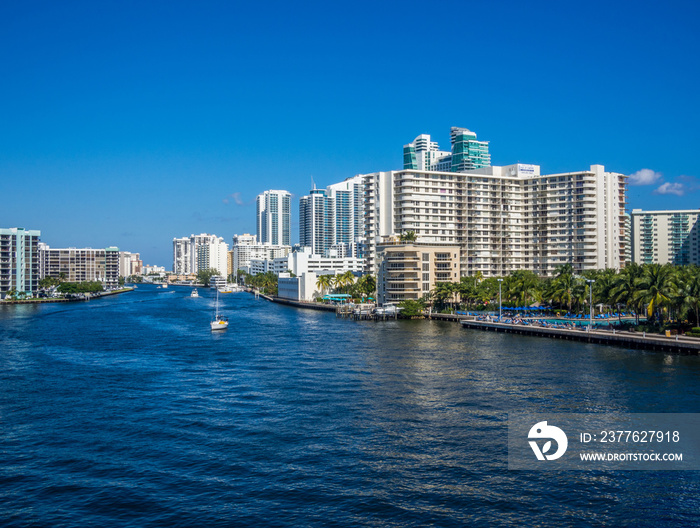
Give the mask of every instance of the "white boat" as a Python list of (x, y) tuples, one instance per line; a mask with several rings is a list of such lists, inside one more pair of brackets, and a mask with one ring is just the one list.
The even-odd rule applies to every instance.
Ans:
[(199, 297), (198, 291), (195, 287), (195, 289), (193, 289), (190, 296), (193, 298), (195, 298)]
[(217, 289), (216, 307), (214, 319), (210, 323), (212, 331), (223, 330), (228, 329), (228, 319), (219, 313), (218, 308), (219, 304), (218, 295), (219, 293)]

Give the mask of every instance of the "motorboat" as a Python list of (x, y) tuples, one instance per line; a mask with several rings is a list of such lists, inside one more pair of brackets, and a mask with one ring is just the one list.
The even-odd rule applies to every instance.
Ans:
[(195, 298), (199, 297), (198, 291), (196, 288), (192, 290), (190, 297)]

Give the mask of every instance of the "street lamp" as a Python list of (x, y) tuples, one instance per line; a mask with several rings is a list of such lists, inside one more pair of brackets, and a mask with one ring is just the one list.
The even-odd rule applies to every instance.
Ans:
[(497, 279), (499, 283), (499, 323), (502, 322), (502, 305), (501, 288), (501, 284), (503, 281), (502, 277), (501, 279)]
[(592, 327), (593, 310), (592, 299), (592, 284), (596, 281), (592, 279), (587, 279), (586, 281), (589, 285), (589, 298), (590, 310), (589, 331), (590, 331)]

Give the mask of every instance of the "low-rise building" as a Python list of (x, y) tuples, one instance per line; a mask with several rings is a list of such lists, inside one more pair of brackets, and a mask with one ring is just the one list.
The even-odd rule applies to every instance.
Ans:
[(429, 295), (439, 282), (458, 282), (460, 277), (460, 247), (456, 245), (427, 244), (414, 242), (406, 243), (386, 241), (377, 245), (378, 274), (377, 279), (377, 299), (379, 303), (399, 302), (405, 300), (418, 300)]
[(288, 273), (281, 273), (278, 280), (278, 297), (282, 299), (305, 302), (311, 302), (322, 295), (317, 286), (317, 275), (313, 272), (307, 272), (299, 276), (293, 277)]

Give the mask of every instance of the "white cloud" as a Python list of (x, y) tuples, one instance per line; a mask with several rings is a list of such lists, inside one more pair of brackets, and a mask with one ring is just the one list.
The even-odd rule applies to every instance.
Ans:
[(244, 201), (241, 199), (241, 195), (240, 192), (235, 192), (228, 196), (222, 200), (224, 204), (229, 204), (231, 200), (237, 205), (244, 205)]
[(667, 194), (673, 194), (679, 196), (683, 196), (686, 192), (686, 188), (683, 184), (679, 183), (673, 183), (667, 182), (658, 187), (654, 192), (654, 194), (666, 195)]
[(663, 180), (662, 174), (654, 171), (650, 169), (642, 169), (630, 175), (629, 176), (629, 185), (649, 185), (654, 184)]

